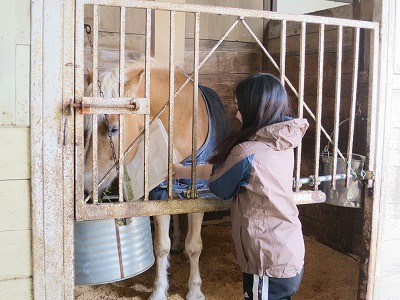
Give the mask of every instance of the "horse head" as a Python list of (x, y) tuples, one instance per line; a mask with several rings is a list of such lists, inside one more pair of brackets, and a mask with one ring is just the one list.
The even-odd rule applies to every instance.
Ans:
[[(179, 162), (191, 155), (192, 148), (193, 81), (186, 81), (187, 77), (181, 69), (175, 68), (175, 91), (185, 82), (186, 85), (175, 98), (174, 129), (174, 152)], [(114, 164), (114, 157), (111, 145), (112, 139), (115, 151), (118, 157), (119, 145), (119, 115), (98, 115), (98, 167), (99, 181), (107, 173)], [(150, 119), (160, 112), (169, 99), (169, 68), (152, 59), (151, 62)], [(125, 79), (125, 90), (124, 97), (135, 98), (143, 98), (145, 93), (145, 65), (143, 60), (129, 61), (126, 66)], [(87, 192), (92, 191), (92, 160), (93, 156), (92, 122), (90, 116), (86, 116), (85, 123), (85, 170), (84, 185)], [(144, 129), (144, 116), (135, 114), (124, 115), (124, 145), (125, 151)], [(119, 97), (119, 68), (114, 68), (100, 74), (101, 87), (105, 97)], [(199, 100), (197, 139), (197, 149), (204, 143), (208, 132), (208, 119), (206, 106), (199, 91)], [(118, 175), (115, 171), (110, 173), (103, 185), (99, 187), (99, 195), (108, 187)], [(169, 120), (168, 108), (159, 117), (168, 132)], [(134, 157), (137, 151), (137, 145), (125, 156), (124, 163), (128, 164)], [(88, 93), (92, 90), (89, 84)]]

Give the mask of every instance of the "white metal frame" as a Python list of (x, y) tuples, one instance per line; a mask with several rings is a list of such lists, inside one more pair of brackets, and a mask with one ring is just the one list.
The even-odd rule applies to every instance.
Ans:
[[(340, 113), (341, 65), (343, 42), (343, 27), (354, 28), (355, 35), (354, 54), (353, 60), (358, 62), (360, 29), (370, 30), (371, 39), (374, 44), (373, 50), (374, 59), (378, 52), (377, 47), (379, 40), (373, 38), (378, 36), (379, 28), (378, 23), (304, 15), (291, 15), (265, 11), (184, 4), (165, 3), (144, 1), (78, 0), (76, 7), (76, 57), (78, 66), (76, 70), (76, 106), (83, 106), (85, 102), (94, 103), (96, 98), (84, 98), (83, 91), (83, 71), (84, 57), (83, 14), (85, 5), (93, 5), (94, 22), (93, 27), (93, 65), (94, 81), (97, 82), (98, 62), (98, 38), (97, 29), (99, 5), (119, 6), (121, 10), (121, 24), (125, 25), (125, 7), (147, 9), (147, 40), (150, 33), (150, 9), (169, 11), (171, 32), (170, 41), (170, 88), (169, 111), (170, 120), (169, 133), (169, 195), (172, 196), (172, 159), (174, 103), (174, 97), (189, 80), (186, 81), (178, 91), (174, 92), (174, 63), (175, 31), (174, 16), (175, 12), (193, 13), (195, 17), (194, 70), (191, 77), (198, 83), (198, 70), (229, 33), (239, 23), (243, 24), (281, 75), (282, 84), (287, 84), (299, 99), (299, 107), (300, 117), (303, 117), (303, 106), (316, 122), (315, 165), (314, 174), (305, 180), (312, 183), (314, 187), (314, 192), (299, 189), (304, 180), (300, 180), (301, 146), (298, 151), (297, 168), (295, 182), (296, 187), (295, 200), (297, 204), (323, 201), (324, 195), (318, 188), (319, 182), (319, 161), (321, 133), (334, 145), (333, 156), (334, 166), (332, 174), (332, 189), (336, 188), (336, 177), (342, 178), (343, 174), (337, 174), (336, 165), (339, 157), (346, 159), (337, 147), (339, 132)], [(86, 203), (89, 197), (84, 200), (76, 200), (76, 213), (78, 220), (97, 219), (115, 217), (125, 217), (171, 213), (178, 213), (227, 209), (229, 202), (224, 203), (215, 199), (197, 199), (194, 186), (196, 170), (195, 161), (195, 148), (192, 146), (192, 182), (191, 201), (173, 200), (148, 202), (148, 169), (145, 164), (145, 194), (144, 201), (125, 202), (111, 203), (96, 205), (90, 205)], [(286, 37), (286, 23), (290, 21), (301, 24), (301, 40), (300, 91), (296, 90), (285, 74), (286, 38), (281, 38), (281, 62), (279, 67), (267, 50), (248, 25), (246, 21), (247, 17), (275, 20), (281, 20), (281, 35)], [(321, 124), (324, 47), (325, 25), (333, 25), (338, 27), (336, 88), (334, 129), (334, 135), (333, 140)], [(306, 24), (316, 24), (320, 25), (319, 34), (319, 49), (317, 109), (315, 115), (304, 101), (304, 68)], [(232, 25), (203, 61), (199, 63), (198, 34), (200, 19), (200, 14), (216, 14), (234, 16), (238, 18)], [(83, 109), (76, 113), (77, 154), (76, 169), (76, 199), (84, 199), (83, 184)], [(358, 69), (358, 63), (354, 63), (353, 76), (353, 93), (352, 97), (350, 130), (347, 157), (349, 157), (348, 167), (345, 175), (349, 183), (352, 152)], [(372, 137), (374, 130), (376, 99), (376, 69), (377, 63), (373, 60), (374, 69), (371, 73), (370, 106), (370, 123)], [(98, 172), (94, 167), (93, 178), (93, 194), (97, 195), (98, 183)], [(149, 81), (149, 55), (150, 43), (146, 42), (146, 77)], [(143, 111), (146, 119), (146, 124), (144, 132), (145, 141), (148, 141), (149, 112)], [(125, 32), (121, 29), (120, 36), (120, 52), (124, 53)], [(194, 113), (196, 112), (198, 100), (197, 89), (194, 89)], [(120, 167), (120, 175), (119, 194), (122, 195), (122, 183), (123, 173)], [(369, 157), (370, 161), (374, 161), (374, 145), (370, 145), (371, 149)], [(97, 148), (94, 146), (93, 164), (97, 166)], [(145, 162), (148, 160), (148, 142), (145, 142)], [(98, 95), (97, 85), (93, 85), (93, 97)], [(196, 133), (196, 114), (194, 114), (193, 132)], [(97, 123), (97, 116), (93, 114), (93, 128)], [(120, 62), (120, 72), (124, 67), (123, 58)], [(114, 113), (118, 114), (122, 110), (114, 107)], [(193, 134), (193, 145), (196, 145), (196, 134)], [(149, 101), (149, 96), (147, 92), (143, 101)], [(122, 98), (109, 99), (113, 101), (122, 101)], [(98, 203), (96, 195), (93, 202)], [(147, 81), (147, 88), (151, 83)], [(92, 135), (94, 140), (98, 137)]]

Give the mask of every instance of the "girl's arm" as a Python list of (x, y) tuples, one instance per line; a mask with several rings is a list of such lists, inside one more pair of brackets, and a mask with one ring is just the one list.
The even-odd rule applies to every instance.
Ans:
[(233, 149), (223, 164), (218, 167), (211, 175), (209, 187), (212, 193), (221, 198), (226, 199), (231, 198), (239, 192), (240, 187), (245, 186), (249, 183), (251, 175), (254, 154), (247, 155), (243, 153), (235, 153), (234, 149)]

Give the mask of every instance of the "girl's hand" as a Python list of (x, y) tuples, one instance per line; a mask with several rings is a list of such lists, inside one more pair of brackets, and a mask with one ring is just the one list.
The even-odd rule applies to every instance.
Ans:
[[(191, 178), (191, 165), (187, 166), (183, 166), (182, 164), (173, 164), (173, 178)], [(199, 179), (205, 179), (209, 180), (212, 169), (213, 164), (205, 164), (203, 165), (198, 165), (196, 168), (196, 178)]]

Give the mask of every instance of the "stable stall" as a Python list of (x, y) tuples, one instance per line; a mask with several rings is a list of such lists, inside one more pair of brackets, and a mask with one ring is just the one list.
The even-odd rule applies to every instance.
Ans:
[[(138, 276), (138, 282), (147, 288), (146, 270), (153, 264), (150, 216), (194, 212), (209, 212), (206, 236), (211, 240), (213, 226), (221, 226), (226, 234), (229, 222), (226, 218), (214, 225), (209, 223), (226, 215), (230, 202), (214, 198), (201, 198), (197, 185), (192, 185), (182, 200), (148, 201), (148, 194), (152, 187), (149, 165), (149, 142), (152, 122), (149, 118), (149, 94), (139, 99), (123, 99), (124, 80), (119, 81), (120, 94), (111, 96), (107, 105), (99, 105), (95, 97), (84, 95), (85, 83), (92, 73), (94, 83), (106, 63), (116, 63), (123, 71), (126, 61), (144, 55), (148, 83), (150, 56), (165, 61), (170, 71), (177, 64), (198, 83), (210, 86), (219, 94), (230, 117), (231, 128), (239, 128), (234, 118), (232, 92), (236, 83), (247, 74), (263, 71), (276, 73), (290, 92), (295, 114), (308, 118), (312, 126), (302, 146), (297, 152), (294, 179), (295, 200), (299, 205), (304, 233), (335, 250), (356, 257), (359, 274), (357, 299), (387, 299), (399, 296), (396, 284), (399, 280), (397, 248), (400, 244), (397, 227), (399, 158), (398, 85), (399, 64), (397, 41), (391, 38), (398, 32), (396, 1), (364, 1), (307, 15), (292, 15), (271, 11), (278, 8), (275, 1), (236, 1), (223, 8), (220, 2), (178, 1), (170, 2), (110, 0), (42, 1), (10, 1), (1, 12), (3, 52), (0, 56), (2, 67), (0, 84), (4, 91), (1, 102), (0, 134), (3, 138), (0, 181), (3, 186), (0, 196), (6, 209), (2, 210), (0, 261), (5, 266), (0, 273), (0, 288), (5, 298), (72, 299), (87, 288), (75, 288), (76, 280), (81, 284), (103, 283)], [(99, 157), (93, 156), (92, 199), (84, 194), (84, 121), (85, 115), (132, 113), (143, 113), (145, 127), (143, 145), (143, 200), (124, 201), (128, 194), (125, 181), (123, 151), (117, 152), (114, 166), (119, 166), (115, 198), (108, 196), (108, 203), (96, 195), (102, 181), (96, 167)], [(98, 243), (104, 243), (109, 225), (93, 227), (106, 234), (93, 244), (84, 244), (90, 239), (78, 224), (95, 224), (111, 218), (111, 239), (116, 248), (101, 257), (111, 257), (114, 262), (106, 265), (116, 271), (116, 278), (88, 280), (77, 275), (90, 269), (84, 264), (99, 257)], [(135, 266), (142, 265), (137, 269), (121, 264), (124, 252), (147, 253)], [(172, 195), (172, 173), (173, 153), (170, 149), (165, 160), (168, 194)], [(173, 143), (170, 126), (165, 140), (167, 147)], [(136, 242), (138, 226), (146, 234)], [(99, 86), (93, 85), (93, 95), (97, 95)], [(205, 255), (214, 255), (215, 251), (204, 250)], [(203, 274), (203, 280), (207, 286), (207, 274)], [(92, 124), (97, 124), (97, 117), (92, 117)], [(228, 255), (227, 264), (235, 260)], [(145, 290), (141, 295), (148, 296), (150, 292)]]

